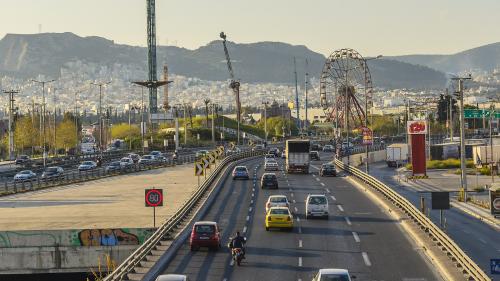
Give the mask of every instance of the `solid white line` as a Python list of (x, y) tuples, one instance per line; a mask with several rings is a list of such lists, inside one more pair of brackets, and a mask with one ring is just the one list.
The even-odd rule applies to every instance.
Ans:
[(294, 197), (294, 193), (291, 193), (291, 197)]
[(296, 201), (294, 198), (292, 201), (295, 205)]
[(252, 207), (249, 207), (249, 212), (252, 212)]
[(299, 257), (298, 264), (299, 267), (302, 267), (302, 257)]
[(352, 232), (352, 234), (354, 238), (354, 240), (358, 243), (360, 243), (360, 239), (357, 233), (356, 232)]
[(341, 205), (337, 205), (338, 209), (342, 212), (344, 211), (343, 207)]
[(362, 255), (366, 266), (371, 266), (371, 263), (367, 253), (366, 252), (362, 252)]
[(300, 222), (300, 217), (297, 217), (297, 222)]
[(298, 212), (298, 208), (296, 207), (294, 207), (295, 212)]
[(345, 217), (345, 220), (348, 225), (351, 225), (351, 222), (349, 218), (347, 217)]
[(231, 267), (234, 266), (234, 261), (232, 258), (229, 264)]
[(254, 200), (251, 200), (250, 204), (253, 204)]
[(316, 175), (314, 174), (311, 175), (314, 177), (316, 177)]
[(243, 229), (243, 233), (246, 233), (247, 229), (246, 225)]
[(251, 217), (247, 216), (246, 217), (246, 221), (249, 221), (249, 218)]
[(325, 184), (323, 183), (319, 183), (323, 186), (325, 186)]
[(299, 240), (299, 248), (302, 248), (303, 247), (302, 240)]
[(479, 239), (482, 243), (487, 244), (487, 242), (483, 239), (479, 238)]
[(336, 198), (332, 195), (330, 196), (333, 201), (336, 201)]
[(318, 178), (315, 179), (318, 181), (320, 181), (320, 179)]

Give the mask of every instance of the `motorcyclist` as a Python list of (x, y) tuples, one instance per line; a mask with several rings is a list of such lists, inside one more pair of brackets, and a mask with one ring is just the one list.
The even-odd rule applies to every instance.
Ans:
[(178, 157), (178, 153), (177, 150), (175, 150), (172, 157), (173, 161), (177, 161)]
[(246, 238), (242, 236), (241, 236), (239, 231), (237, 231), (236, 234), (236, 236), (232, 238), (230, 243), (231, 249), (240, 248), (242, 251), (243, 255), (243, 259), (245, 259), (245, 250), (244, 245), (246, 242)]

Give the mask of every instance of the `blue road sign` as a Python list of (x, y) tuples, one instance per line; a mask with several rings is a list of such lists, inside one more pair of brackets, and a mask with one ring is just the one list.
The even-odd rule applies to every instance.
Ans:
[(500, 259), (490, 259), (491, 273), (492, 274), (500, 274)]

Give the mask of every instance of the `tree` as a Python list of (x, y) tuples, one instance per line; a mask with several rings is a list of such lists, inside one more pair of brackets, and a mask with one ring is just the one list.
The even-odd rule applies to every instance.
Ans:
[(122, 124), (113, 125), (111, 129), (111, 135), (113, 139), (127, 139), (131, 137), (139, 136), (140, 134), (140, 129), (137, 125), (133, 125), (129, 126), (129, 124), (125, 123), (120, 123)]
[(77, 143), (76, 128), (74, 122), (74, 120), (64, 120), (58, 124), (56, 132), (57, 133), (56, 144), (57, 148), (64, 148), (67, 152), (71, 147), (76, 147), (78, 142)]
[(28, 116), (22, 116), (16, 120), (15, 124), (14, 139), (16, 150), (22, 153), (26, 148), (30, 148), (35, 145), (38, 138), (39, 131), (37, 126), (33, 126), (32, 118)]
[(206, 122), (206, 126), (208, 129), (209, 125), (209, 116), (208, 118), (209, 112), (209, 107), (210, 99), (206, 99), (204, 100), (205, 106)]

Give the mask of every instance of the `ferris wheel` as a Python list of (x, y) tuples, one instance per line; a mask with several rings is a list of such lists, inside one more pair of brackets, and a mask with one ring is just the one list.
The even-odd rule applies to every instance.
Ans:
[(333, 122), (339, 128), (355, 128), (367, 125), (367, 113), (368, 109), (372, 104), (372, 86), (371, 75), (365, 60), (357, 51), (350, 49), (341, 49), (332, 53), (325, 62), (320, 79), (320, 101), (328, 121)]

